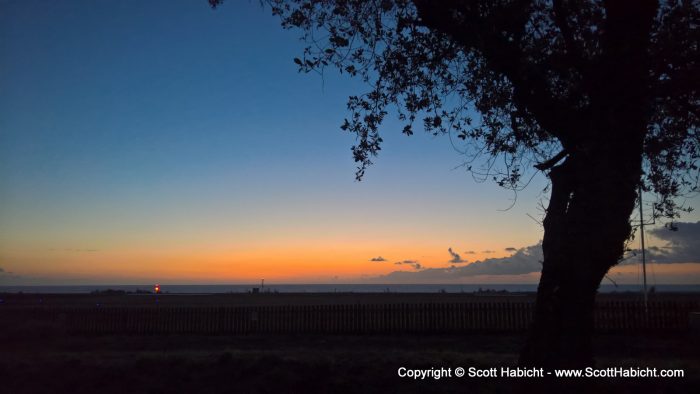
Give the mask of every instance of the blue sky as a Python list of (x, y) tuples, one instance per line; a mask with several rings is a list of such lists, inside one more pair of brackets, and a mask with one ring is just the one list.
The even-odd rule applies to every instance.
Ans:
[[(361, 82), (329, 71), (323, 78), (316, 74), (300, 74), (292, 60), (304, 49), (298, 32), (282, 30), (278, 20), (256, 2), (230, 2), (213, 12), (204, 1), (61, 1), (0, 1), (0, 267), (21, 275), (55, 281), (140, 281), (163, 277), (181, 281), (246, 280), (260, 272), (280, 272), (279, 281), (318, 281), (337, 276), (351, 281), (362, 275), (383, 275), (399, 268), (368, 264), (369, 258), (381, 255), (391, 260), (419, 260), (426, 269), (446, 266), (449, 246), (460, 252), (493, 250), (506, 257), (505, 248), (535, 245), (541, 238), (541, 227), (525, 214), (539, 217), (544, 178), (539, 175), (509, 211), (513, 194), (490, 183), (477, 183), (458, 166), (463, 160), (446, 139), (419, 133), (409, 138), (400, 134), (400, 125), (391, 119), (383, 126), (384, 148), (362, 182), (356, 182), (350, 149), (355, 139), (338, 128), (346, 114), (346, 96), (365, 91)], [(474, 260), (491, 257), (480, 253)]]

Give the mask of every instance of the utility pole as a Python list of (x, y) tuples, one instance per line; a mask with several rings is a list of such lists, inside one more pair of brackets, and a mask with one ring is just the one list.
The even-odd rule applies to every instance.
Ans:
[(641, 243), (642, 259), (643, 279), (643, 283), (644, 303), (645, 313), (649, 314), (648, 313), (648, 298), (647, 281), (646, 266), (645, 249), (644, 226), (643, 206), (642, 199), (642, 188), (640, 184), (639, 189), (639, 205), (640, 221)]

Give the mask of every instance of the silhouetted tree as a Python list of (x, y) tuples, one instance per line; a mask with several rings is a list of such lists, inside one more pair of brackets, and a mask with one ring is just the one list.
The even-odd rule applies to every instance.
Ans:
[[(606, 272), (619, 261), (632, 231), (630, 220), (639, 190), (656, 194), (655, 213), (674, 219), (683, 208), (675, 202), (684, 192), (697, 189), (700, 110), (698, 56), (700, 3), (696, 1), (606, 0), (337, 0), (267, 0), (274, 14), (280, 16), (284, 28), (300, 28), (309, 45), (300, 58), (294, 59), (301, 71), (322, 73), (327, 66), (361, 78), (370, 86), (366, 93), (348, 98), (349, 117), (340, 128), (356, 134), (359, 142), (352, 148), (359, 180), (381, 148), (380, 125), (393, 106), (410, 136), (415, 122), (420, 121), (426, 131), (436, 134), (447, 133), (465, 141), (466, 169), (518, 191), (528, 171), (545, 171), (552, 185), (544, 220), (543, 265), (531, 334), (520, 358), (521, 365), (580, 366), (593, 364), (591, 342), (595, 294)], [(214, 7), (223, 0), (209, 0)]]

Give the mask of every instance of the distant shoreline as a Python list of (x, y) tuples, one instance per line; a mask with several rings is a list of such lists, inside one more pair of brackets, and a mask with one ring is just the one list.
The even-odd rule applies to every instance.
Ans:
[[(258, 284), (245, 284), (187, 285), (160, 283), (162, 294), (183, 294), (187, 295), (202, 294), (242, 294), (255, 292), (264, 293), (299, 294), (317, 294), (344, 293), (363, 294), (396, 293), (404, 294), (409, 293), (446, 293), (450, 294), (463, 293), (535, 293), (537, 289), (537, 284), (268, 284), (263, 287)], [(132, 293), (153, 293), (153, 284), (123, 285), (108, 285), (0, 285), (0, 293), (9, 294), (25, 293), (30, 294), (85, 294), (110, 291)], [(700, 284), (691, 285), (661, 284), (649, 285), (650, 291), (661, 293), (700, 293)], [(602, 284), (599, 293), (642, 293), (642, 285), (620, 285)]]

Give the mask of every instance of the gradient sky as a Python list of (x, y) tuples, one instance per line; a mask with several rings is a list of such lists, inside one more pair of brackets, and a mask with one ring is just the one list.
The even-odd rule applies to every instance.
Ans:
[[(538, 176), (510, 210), (513, 194), (490, 183), (477, 183), (459, 166), (463, 160), (446, 138), (417, 133), (409, 138), (401, 135), (399, 124), (390, 119), (383, 128), (385, 142), (380, 156), (361, 182), (356, 182), (350, 149), (355, 139), (338, 128), (346, 114), (346, 96), (365, 91), (361, 82), (330, 72), (323, 76), (299, 73), (292, 59), (303, 51), (298, 32), (282, 30), (278, 20), (256, 2), (230, 2), (213, 12), (204, 1), (0, 1), (0, 270), (0, 283), (244, 283), (264, 278), (273, 282), (349, 282), (366, 280), (398, 270), (417, 271), (414, 266), (395, 262), (418, 261), (422, 269), (450, 267), (449, 247), (469, 261), (508, 256), (516, 249), (539, 243), (543, 229), (526, 214), (540, 218), (545, 178)], [(700, 283), (700, 263), (679, 267), (684, 277)], [(536, 274), (523, 277), (482, 277), (477, 280), (497, 282), (536, 281)], [(696, 213), (683, 218), (691, 223), (700, 219)], [(387, 262), (369, 261), (381, 255)]]

